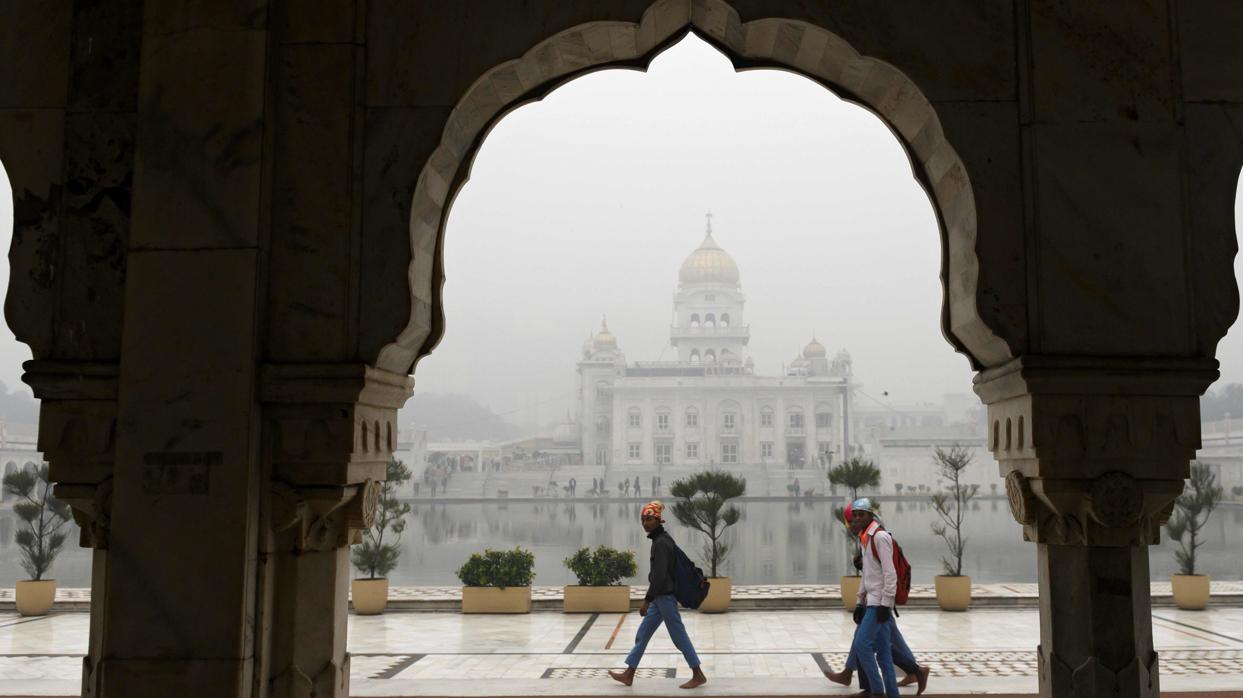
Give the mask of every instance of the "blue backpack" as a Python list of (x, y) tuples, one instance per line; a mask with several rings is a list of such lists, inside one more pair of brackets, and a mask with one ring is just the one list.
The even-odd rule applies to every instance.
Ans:
[(706, 597), (710, 587), (710, 583), (702, 572), (679, 547), (675, 546), (674, 561), (672, 576), (675, 598), (682, 606), (692, 609), (698, 609)]

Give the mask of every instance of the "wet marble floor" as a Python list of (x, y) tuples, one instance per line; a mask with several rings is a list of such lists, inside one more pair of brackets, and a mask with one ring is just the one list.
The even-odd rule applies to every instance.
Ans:
[[(610, 681), (604, 672), (621, 666), (639, 621), (638, 614), (567, 614), (544, 612), (513, 616), (394, 612), (378, 616), (350, 616), (352, 694), (359, 696), (608, 695), (666, 695), (689, 673), (686, 664), (662, 629), (649, 646), (636, 687), (628, 689)], [(854, 626), (848, 614), (840, 610), (796, 611), (738, 611), (717, 615), (686, 613), (684, 619), (711, 682), (701, 692), (708, 695), (835, 695), (853, 691), (825, 681), (823, 668), (841, 668)], [(933, 670), (928, 693), (1034, 693), (1037, 689), (1038, 612), (1034, 609), (984, 608), (956, 614), (921, 608), (905, 610), (897, 621), (921, 662)], [(1154, 639), (1160, 655), (1162, 689), (1166, 692), (1243, 690), (1243, 608), (1219, 608), (1199, 613), (1170, 609), (1157, 609), (1153, 616)], [(78, 696), (78, 677), (87, 639), (87, 613), (58, 613), (40, 618), (22, 618), (13, 613), (0, 613), (0, 695)]]

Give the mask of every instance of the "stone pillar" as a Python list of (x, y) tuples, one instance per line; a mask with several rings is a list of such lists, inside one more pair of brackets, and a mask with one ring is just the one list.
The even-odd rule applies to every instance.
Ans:
[[(80, 527), (80, 546), (93, 549), (91, 586), (93, 594), (106, 595), (108, 582), (107, 563), (115, 449), (117, 402), (117, 364), (110, 363), (73, 362), (34, 360), (25, 363), (24, 379), (41, 401), (38, 438), (38, 448), (49, 465), (49, 480), (55, 483), (54, 495), (71, 506), (75, 523)], [(103, 655), (103, 636), (107, 623), (106, 604), (93, 602), (90, 611), (90, 638), (87, 653), (83, 660), (82, 697), (87, 698), (99, 695), (96, 670)]]
[(357, 364), (265, 365), (261, 385), (265, 430), (265, 464), (270, 488), (261, 543), (261, 607), (258, 631), (262, 638), (257, 675), (265, 682), (254, 694), (283, 698), (348, 698), (349, 657), (345, 647), (350, 573), (349, 544), (360, 542), (361, 530), (371, 524), (387, 464), (396, 446), (397, 428), (396, 411), (412, 393), (413, 379)]
[(1078, 359), (1026, 356), (977, 376), (975, 390), (988, 406), (989, 447), (1001, 466), (1012, 514), (1023, 527), (1024, 539), (1038, 544), (1041, 633), (1039, 652), (1041, 697), (1111, 696), (1152, 698), (1159, 695), (1158, 658), (1152, 643), (1147, 546), (1159, 543), (1161, 527), (1169, 517), (1199, 445), (1199, 396), (1217, 375), (1214, 362)]

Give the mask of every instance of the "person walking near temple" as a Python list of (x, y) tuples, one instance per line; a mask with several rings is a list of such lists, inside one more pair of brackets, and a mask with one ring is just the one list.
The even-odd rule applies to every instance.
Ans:
[(861, 674), (866, 677), (868, 688), (873, 696), (882, 695), (888, 698), (897, 698), (899, 694), (893, 662), (892, 643), (892, 614), (897, 593), (898, 575), (893, 562), (893, 539), (876, 518), (872, 502), (867, 498), (859, 498), (852, 503), (852, 531), (860, 537), (862, 557), (862, 580), (853, 617), (858, 625), (851, 651), (855, 655)]
[(637, 474), (634, 479), (633, 489), (635, 497), (641, 497), (641, 482), (640, 478)]
[[(930, 673), (930, 667), (920, 665), (901, 633), (896, 620), (892, 620), (890, 629), (893, 664), (904, 672), (905, 676), (898, 684), (899, 688), (918, 683), (916, 695), (921, 695), (926, 689)], [(852, 683), (853, 675), (859, 666), (859, 660), (853, 649), (853, 645), (843, 671), (835, 672), (826, 669), (823, 673), (831, 681), (846, 686)], [(861, 672), (860, 679), (861, 695), (871, 695), (870, 687), (866, 674)], [(843, 513), (845, 522), (853, 529), (852, 513), (853, 503), (847, 505)], [(854, 557), (853, 564), (857, 571), (863, 571), (862, 553)], [(856, 620), (856, 634), (859, 626)]]
[(692, 671), (692, 677), (679, 688), (692, 689), (705, 684), (707, 680), (701, 668), (701, 664), (681, 618), (674, 592), (674, 571), (677, 546), (663, 526), (663, 503), (652, 500), (641, 509), (641, 524), (652, 543), (650, 562), (649, 586), (639, 610), (642, 620), (636, 634), (635, 644), (625, 659), (626, 669), (622, 671), (608, 671), (610, 677), (628, 687), (632, 684), (636, 670), (648, 643), (660, 625), (664, 623), (674, 644), (682, 653)]

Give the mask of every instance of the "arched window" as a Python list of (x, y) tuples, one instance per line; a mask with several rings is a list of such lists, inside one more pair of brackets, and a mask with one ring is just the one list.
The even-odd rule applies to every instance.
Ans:
[(704, 326), (711, 328), (716, 326), (715, 314), (709, 313), (704, 317)]
[(611, 392), (609, 384), (604, 381), (596, 382), (595, 390), (596, 400), (609, 400), (611, 397)]
[(715, 363), (717, 358), (714, 350), (709, 349), (705, 352), (704, 357), (704, 363)]
[(699, 424), (699, 413), (696, 407), (691, 407), (686, 409), (685, 418), (685, 423), (688, 428), (697, 428)]
[(690, 316), (689, 325), (691, 328), (695, 328), (699, 327), (701, 323), (699, 313), (695, 313)]
[(763, 406), (760, 411), (760, 427), (774, 427), (773, 420), (774, 410), (768, 406)]
[(596, 465), (610, 465), (609, 449), (605, 446), (598, 446), (595, 455), (595, 461)]
[(596, 418), (596, 433), (602, 435), (608, 435), (611, 431), (611, 421), (609, 417), (601, 415)]
[(641, 428), (642, 424), (642, 413), (640, 409), (636, 407), (632, 407), (628, 412), (628, 427), (633, 428)]
[(700, 363), (701, 359), (700, 353), (697, 349), (693, 349), (690, 354), (690, 362), (695, 364)]
[(670, 412), (668, 408), (658, 408), (656, 412), (656, 432), (667, 433), (672, 431), (672, 422)]
[(730, 317), (728, 313), (724, 313), (720, 316), (719, 325), (721, 328), (729, 327), (730, 323)]

